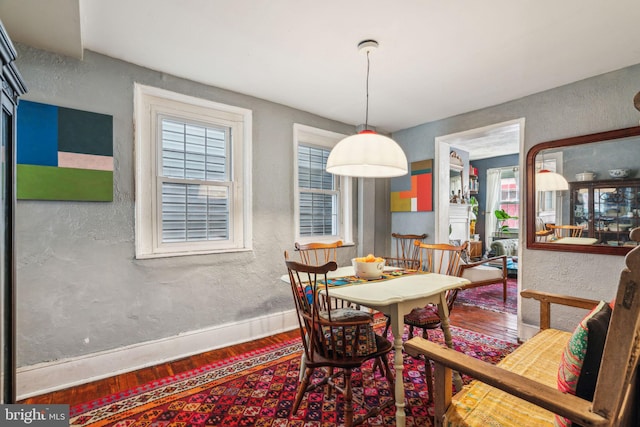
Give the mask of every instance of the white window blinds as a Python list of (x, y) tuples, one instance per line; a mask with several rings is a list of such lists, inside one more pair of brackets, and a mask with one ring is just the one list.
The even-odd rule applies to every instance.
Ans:
[(338, 235), (339, 192), (336, 178), (325, 170), (327, 160), (330, 150), (301, 144), (298, 148), (298, 167), (299, 207), (300, 216), (299, 220), (301, 236), (315, 236)]

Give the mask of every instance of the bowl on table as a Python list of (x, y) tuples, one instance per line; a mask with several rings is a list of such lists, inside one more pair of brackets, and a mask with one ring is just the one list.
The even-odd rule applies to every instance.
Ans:
[(608, 170), (608, 171), (610, 177), (615, 179), (628, 177), (629, 175), (630, 170), (628, 169), (618, 168), (620, 169), (614, 169)]
[(384, 258), (376, 257), (370, 254), (367, 257), (353, 258), (352, 263), (356, 276), (363, 279), (370, 280), (378, 279), (382, 277), (383, 269), (384, 271), (385, 262)]

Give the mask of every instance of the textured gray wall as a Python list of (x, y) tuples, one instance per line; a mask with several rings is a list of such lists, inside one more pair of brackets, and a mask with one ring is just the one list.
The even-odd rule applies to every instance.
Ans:
[[(525, 146), (520, 158), (520, 164), (523, 168), (527, 151), (537, 144), (551, 140), (621, 128), (637, 126), (640, 115), (631, 102), (640, 88), (640, 64), (630, 67), (515, 100), (503, 104), (396, 132), (392, 136), (405, 150), (410, 162), (434, 157), (434, 142), (437, 137), (525, 117)], [(620, 271), (624, 264), (623, 257), (617, 256), (531, 250), (523, 249), (519, 273), (522, 287), (583, 296), (589, 298), (612, 299)], [(392, 216), (392, 228), (418, 232), (426, 231), (433, 235), (435, 216), (431, 214), (394, 214)], [(538, 306), (532, 302), (523, 300), (522, 318), (525, 323), (538, 324)], [(575, 324), (576, 316), (564, 311), (553, 311), (558, 314), (554, 326), (570, 328)], [(393, 179), (391, 184), (392, 192), (401, 180)]]
[[(18, 364), (23, 366), (101, 351), (176, 335), (180, 333), (293, 309), (289, 288), (278, 279), (284, 273), (283, 250), (293, 251), (293, 123), (299, 123), (346, 134), (354, 133), (353, 127), (280, 105), (156, 72), (87, 51), (81, 61), (18, 45), (19, 57), (17, 65), (30, 90), (24, 99), (112, 115), (114, 126), (114, 198), (113, 203), (18, 201), (16, 235), (17, 240), (18, 336)], [(134, 201), (133, 86), (135, 82), (253, 110), (253, 251), (249, 252), (142, 260), (134, 260)], [(355, 255), (355, 247), (343, 250), (342, 261)], [(225, 343), (211, 343), (212, 347)]]

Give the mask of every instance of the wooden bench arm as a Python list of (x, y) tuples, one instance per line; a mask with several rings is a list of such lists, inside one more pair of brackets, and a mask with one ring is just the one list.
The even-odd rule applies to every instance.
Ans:
[(488, 262), (501, 260), (503, 264), (503, 267), (506, 271), (507, 256), (505, 255), (499, 255), (501, 256), (490, 257), (492, 258), (483, 259), (479, 261), (465, 263), (460, 265), (461, 270), (468, 269), (466, 268), (471, 268), (488, 263)]
[(550, 328), (550, 308), (552, 303), (555, 304), (591, 310), (598, 305), (599, 301), (571, 296), (557, 294), (538, 291), (525, 289), (520, 294), (522, 298), (532, 298), (538, 300), (540, 303), (540, 328), (541, 330)]
[(451, 369), (466, 374), (478, 380), (550, 411), (558, 414), (584, 426), (595, 426), (608, 425), (609, 421), (605, 418), (595, 413), (591, 412), (592, 402), (577, 397), (573, 395), (563, 393), (556, 389), (488, 363), (424, 339), (420, 337), (414, 337), (404, 343), (405, 352), (414, 356), (421, 354), (435, 363), (435, 387), (434, 394), (436, 409), (436, 414), (444, 412), (451, 402)]

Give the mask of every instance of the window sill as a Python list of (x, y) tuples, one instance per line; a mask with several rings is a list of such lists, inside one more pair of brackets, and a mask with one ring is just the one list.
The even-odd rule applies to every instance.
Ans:
[(198, 251), (194, 251), (175, 253), (164, 253), (146, 254), (142, 254), (134, 256), (134, 259), (139, 260), (166, 258), (180, 257), (187, 256), (210, 255), (215, 254), (236, 253), (241, 252), (251, 252), (254, 250), (251, 248), (238, 248), (240, 249), (216, 250)]

